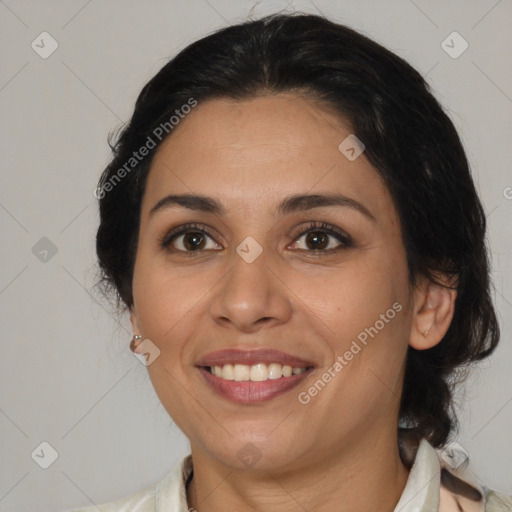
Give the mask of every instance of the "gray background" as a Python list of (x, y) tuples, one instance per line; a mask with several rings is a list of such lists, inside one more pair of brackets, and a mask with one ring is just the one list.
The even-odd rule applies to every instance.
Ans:
[[(511, 155), (512, 69), (510, 56), (512, 7), (510, 0), (455, 1), (395, 0), (386, 2), (353, 0), (304, 2), (207, 0), (130, 2), (0, 0), (0, 49), (1, 161), (0, 216), (2, 247), (0, 298), (2, 334), (0, 426), (1, 442), (0, 511), (58, 511), (122, 497), (160, 479), (188, 450), (188, 441), (169, 418), (155, 395), (144, 366), (128, 351), (131, 332), (127, 318), (116, 319), (110, 306), (92, 290), (96, 279), (94, 241), (98, 217), (92, 192), (109, 157), (106, 135), (129, 117), (140, 88), (182, 47), (217, 28), (247, 19), (252, 8), (254, 17), (284, 9), (324, 14), (364, 32), (409, 61), (425, 75), (461, 133), (489, 219), (489, 232), (496, 300), (503, 334), (500, 348), (475, 373), (459, 396), (462, 429), (456, 439), (469, 453), (476, 475), (490, 486), (511, 493), (512, 411), (511, 367), (512, 297), (511, 234), (512, 190)], [(440, 43), (455, 30), (470, 44), (467, 50), (455, 60), (446, 53)], [(30, 455), (45, 440), (58, 452), (58, 457), (48, 469), (42, 469)], [(30, 45), (45, 30), (60, 44), (55, 52), (44, 60)]]

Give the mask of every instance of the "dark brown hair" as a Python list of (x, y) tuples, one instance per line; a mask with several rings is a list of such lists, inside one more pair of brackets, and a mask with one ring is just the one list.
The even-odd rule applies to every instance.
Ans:
[[(166, 136), (173, 136), (168, 120), (193, 98), (197, 103), (213, 98), (247, 99), (262, 94), (298, 91), (306, 97), (321, 101), (349, 122), (354, 134), (366, 145), (365, 154), (387, 185), (399, 215), (412, 286), (420, 273), (435, 280), (439, 274), (454, 278), (458, 292), (451, 326), (441, 342), (432, 349), (417, 351), (409, 346), (399, 420), (436, 446), (442, 446), (457, 422), (451, 406), (453, 385), (462, 368), (489, 355), (498, 344), (499, 328), (490, 295), (489, 266), (485, 243), (486, 219), (470, 173), (466, 156), (455, 128), (419, 73), (398, 56), (354, 30), (319, 16), (302, 14), (275, 14), (261, 19), (230, 26), (192, 43), (166, 64), (143, 88), (137, 100), (132, 118), (122, 129), (114, 143), (109, 139), (114, 156), (99, 180), (100, 225), (97, 234), (97, 251), (104, 292), (115, 291), (118, 303), (129, 307), (133, 304), (132, 283), (142, 197), (152, 157), (162, 140), (156, 140), (155, 128), (167, 125)], [(134, 151), (146, 144), (150, 137), (156, 143), (150, 154), (126, 170)], [(124, 166), (123, 179), (112, 180)]]

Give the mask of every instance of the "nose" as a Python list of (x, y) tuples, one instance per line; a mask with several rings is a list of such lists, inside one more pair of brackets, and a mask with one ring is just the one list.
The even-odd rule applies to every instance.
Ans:
[(256, 332), (264, 326), (271, 327), (288, 321), (292, 313), (291, 291), (285, 284), (283, 279), (275, 265), (271, 268), (270, 258), (266, 257), (265, 251), (255, 260), (248, 264), (235, 250), (231, 257), (230, 266), (227, 274), (217, 289), (212, 301), (210, 311), (213, 321), (224, 327), (231, 327), (245, 333)]

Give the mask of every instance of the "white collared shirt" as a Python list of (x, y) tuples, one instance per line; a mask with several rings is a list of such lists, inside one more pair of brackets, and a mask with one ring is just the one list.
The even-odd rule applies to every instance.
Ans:
[[(471, 500), (455, 492), (446, 489), (441, 483), (441, 475), (442, 467), (438, 453), (424, 438), (420, 443), (404, 489), (399, 501), (393, 512), (512, 512), (512, 497), (490, 491), (480, 486), (477, 492), (482, 494), (482, 500)], [(103, 512), (194, 512), (188, 507), (186, 492), (186, 482), (192, 471), (192, 462), (191, 453), (182, 458), (162, 480), (124, 498), (108, 503), (89, 506), (85, 508), (75, 509), (67, 512), (97, 512), (98, 508)]]

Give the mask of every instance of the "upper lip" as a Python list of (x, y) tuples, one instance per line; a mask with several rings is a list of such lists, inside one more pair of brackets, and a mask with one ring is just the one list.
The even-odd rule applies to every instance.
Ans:
[(212, 352), (200, 357), (196, 362), (196, 366), (222, 366), (226, 364), (242, 364), (251, 366), (260, 363), (278, 363), (282, 365), (287, 365), (299, 368), (306, 368), (315, 365), (311, 362), (307, 361), (296, 356), (272, 349), (261, 348), (252, 350), (229, 349)]

